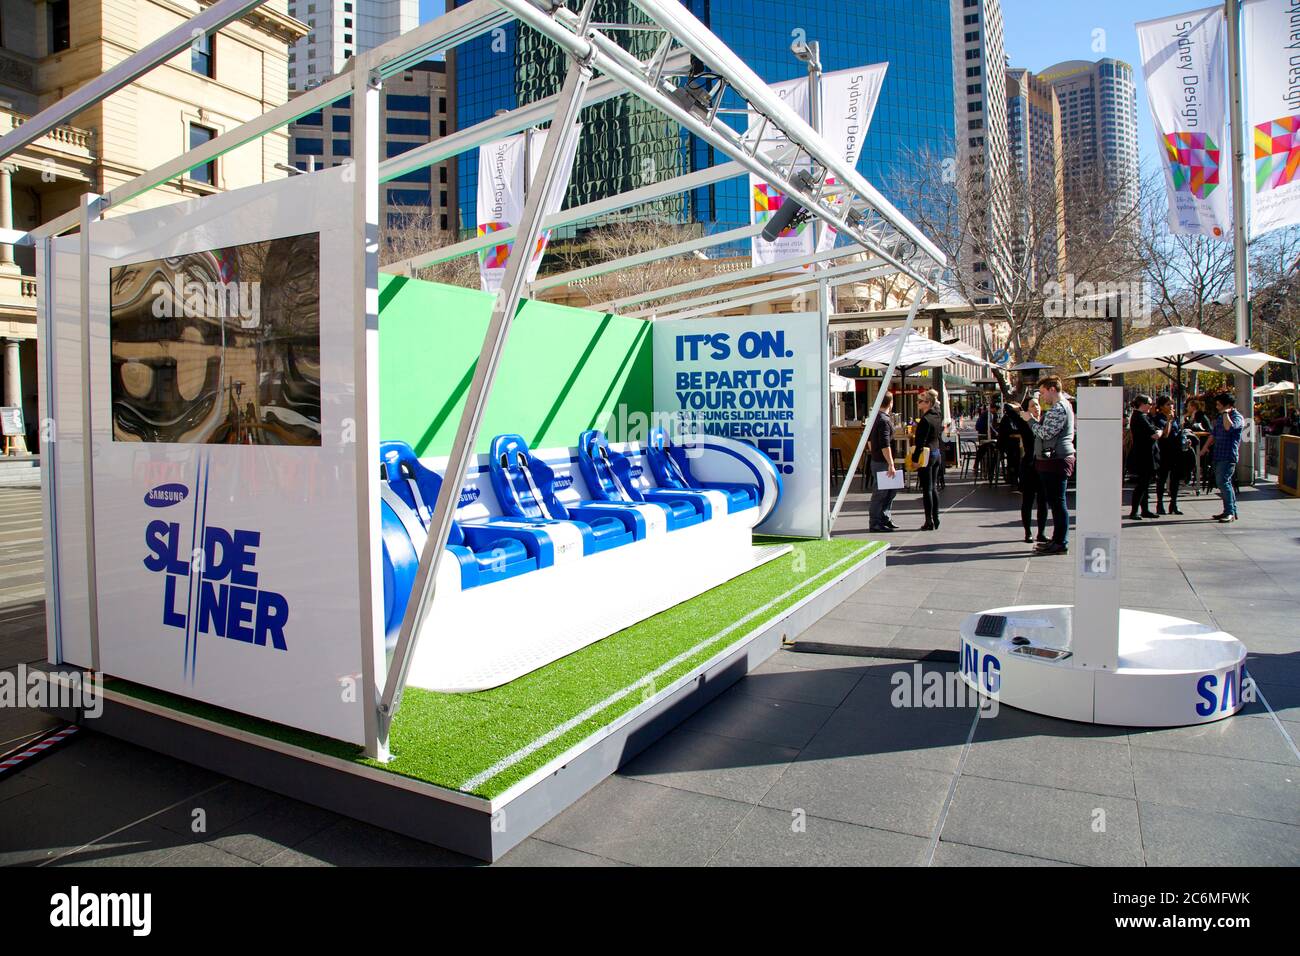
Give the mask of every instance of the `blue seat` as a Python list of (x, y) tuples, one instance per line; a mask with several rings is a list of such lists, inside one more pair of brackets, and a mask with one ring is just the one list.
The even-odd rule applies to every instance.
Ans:
[(660, 427), (650, 429), (646, 447), (646, 458), (657, 485), (661, 488), (684, 491), (704, 489), (723, 492), (728, 498), (728, 514), (759, 506), (760, 500), (759, 485), (748, 483), (697, 482), (690, 474), (688, 461), (680, 449), (673, 448), (664, 429)]
[[(536, 530), (495, 527), (488, 523), (463, 522), (453, 521), (446, 548), (460, 564), (462, 589), (466, 589), (513, 577), (553, 563), (553, 547), (548, 537)], [(403, 442), (387, 441), (380, 445), (382, 476), (396, 496), (409, 508), (426, 532), (442, 485), (442, 477), (421, 464), (409, 445)], [(400, 523), (400, 517), (390, 508), (394, 519)]]
[(646, 503), (656, 505), (666, 513), (668, 530), (672, 531), (698, 524), (712, 516), (712, 506), (707, 496), (688, 492), (675, 492), (639, 489), (634, 484), (630, 463), (623, 454), (609, 450), (607, 438), (602, 431), (593, 429), (583, 432), (579, 438), (579, 466), (589, 490), (601, 502), (617, 505), (632, 505)]
[(582, 532), (583, 554), (588, 555), (622, 546), (645, 537), (647, 531), (644, 518), (632, 509), (613, 509), (582, 503), (576, 506), (565, 506), (555, 496), (555, 476), (550, 467), (532, 454), (523, 438), (515, 433), (494, 437), (490, 446), (491, 479), (496, 496), (506, 519), (541, 526), (563, 522), (571, 523)]

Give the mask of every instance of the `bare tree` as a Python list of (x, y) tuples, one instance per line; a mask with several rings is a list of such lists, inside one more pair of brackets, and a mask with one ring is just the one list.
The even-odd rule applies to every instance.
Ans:
[[(1085, 182), (1076, 175), (1067, 195), (1061, 175), (1022, 175), (1013, 162), (997, 180), (979, 163), (963, 170), (949, 157), (924, 152), (915, 156), (894, 187), (899, 205), (908, 210), (914, 222), (939, 245), (952, 264), (949, 280), (959, 296), (974, 307), (986, 355), (992, 353), (987, 324), (1002, 323), (1007, 330), (1009, 352), (1016, 362), (1036, 360), (1050, 334), (1093, 317), (1092, 306), (1060, 308), (1065, 280), (1081, 299), (1104, 297), (1104, 291), (1139, 280), (1141, 273), (1137, 239), (1140, 211), (1125, 185), (1099, 173)], [(1069, 155), (1062, 157), (1058, 169), (1072, 162)]]
[(1230, 338), (1233, 321), (1234, 270), (1232, 241), (1226, 238), (1173, 233), (1168, 226), (1168, 208), (1163, 170), (1158, 169), (1145, 178), (1142, 185), (1142, 216), (1141, 253), (1144, 275), (1152, 301), (1152, 309), (1158, 321), (1168, 326), (1183, 326)]
[(1256, 291), (1252, 294), (1253, 344), (1258, 348), (1284, 358), (1289, 358), (1291, 363), (1290, 380), (1298, 386), (1293, 397), (1300, 407), (1300, 367), (1296, 364), (1300, 355), (1300, 229), (1291, 228), (1276, 232), (1257, 241), (1253, 249), (1252, 274)]
[[(414, 211), (384, 225), (381, 230), (380, 261), (383, 266), (451, 245), (459, 240), (453, 232), (436, 228), (431, 214), (422, 210)], [(480, 284), (478, 256), (465, 255), (417, 270), (416, 278), (470, 288), (478, 288)]]
[[(551, 242), (546, 263), (554, 264), (551, 272), (568, 272), (671, 246), (703, 235), (700, 224), (685, 224), (671, 220), (626, 216), (586, 231), (573, 239)], [(709, 259), (700, 254), (689, 253), (650, 261), (639, 265), (606, 271), (561, 287), (573, 297), (594, 305), (667, 287), (713, 273), (719, 268), (719, 261)]]

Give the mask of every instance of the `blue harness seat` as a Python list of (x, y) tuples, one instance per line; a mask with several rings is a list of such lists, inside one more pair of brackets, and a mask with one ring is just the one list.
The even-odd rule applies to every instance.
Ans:
[(491, 482), (506, 520), (490, 519), (490, 524), (522, 522), (542, 526), (563, 522), (576, 526), (582, 534), (584, 556), (618, 547), (645, 538), (647, 531), (644, 518), (633, 510), (615, 509), (583, 503), (566, 507), (555, 496), (555, 474), (545, 463), (532, 455), (525, 440), (517, 434), (506, 434), (494, 437), (490, 446)]
[[(487, 524), (453, 521), (446, 548), (457, 560), (461, 569), (461, 585), (465, 589), (505, 579), (553, 564), (553, 546), (548, 537), (534, 529), (497, 528)], [(394, 493), (413, 513), (427, 533), (442, 482), (441, 476), (421, 464), (409, 445), (403, 442), (381, 442), (382, 477)], [(401, 520), (390, 508), (394, 520)]]
[(600, 501), (614, 505), (632, 505), (644, 503), (656, 505), (667, 514), (667, 530), (671, 531), (698, 524), (712, 516), (712, 506), (707, 496), (685, 492), (638, 489), (632, 479), (631, 466), (626, 457), (609, 449), (606, 437), (601, 430), (584, 431), (579, 438), (579, 466), (589, 489)]
[(646, 458), (656, 482), (661, 488), (685, 491), (695, 489), (722, 491), (728, 498), (728, 514), (759, 506), (760, 490), (757, 484), (748, 483), (698, 482), (691, 476), (688, 461), (681, 451), (672, 446), (664, 429), (657, 427), (650, 430), (646, 446)]

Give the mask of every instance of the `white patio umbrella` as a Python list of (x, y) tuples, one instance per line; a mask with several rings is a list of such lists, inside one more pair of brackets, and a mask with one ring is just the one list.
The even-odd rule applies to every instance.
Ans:
[(1162, 330), (1153, 336), (1092, 360), (1091, 367), (1093, 374), (1120, 374), (1135, 371), (1159, 369), (1178, 378), (1181, 385), (1181, 373), (1184, 369), (1253, 375), (1267, 363), (1286, 360), (1208, 335), (1188, 327), (1174, 326)]
[(1155, 369), (1163, 371), (1176, 385), (1177, 404), (1180, 415), (1182, 408), (1182, 374), (1185, 369), (1254, 375), (1266, 364), (1285, 360), (1232, 342), (1214, 337), (1188, 327), (1174, 326), (1161, 330), (1155, 335), (1093, 360), (1090, 364), (1093, 374), (1114, 374)]
[[(956, 362), (966, 362), (991, 368), (993, 364), (985, 360), (969, 347), (959, 344), (947, 344), (933, 340), (914, 330), (910, 330), (898, 359), (896, 368), (904, 377), (914, 369), (923, 368), (940, 368)], [(832, 360), (830, 364), (832, 369), (860, 366), (881, 369), (888, 367), (903, 329), (898, 329), (857, 349), (852, 350)]]

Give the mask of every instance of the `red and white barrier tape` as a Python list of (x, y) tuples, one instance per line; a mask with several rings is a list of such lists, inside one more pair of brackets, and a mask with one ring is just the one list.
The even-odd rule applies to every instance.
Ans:
[(26, 762), (42, 755), (65, 741), (80, 730), (79, 725), (70, 724), (29, 744), (23, 746), (20, 750), (12, 752), (0, 759), (0, 776), (16, 769)]

